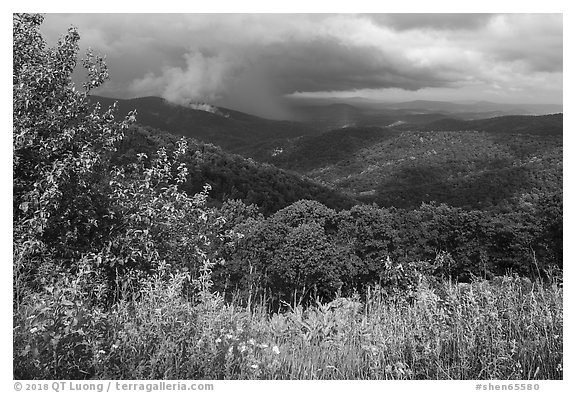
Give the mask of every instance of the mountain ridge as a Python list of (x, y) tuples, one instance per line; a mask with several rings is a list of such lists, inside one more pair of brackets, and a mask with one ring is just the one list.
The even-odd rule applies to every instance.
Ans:
[(243, 152), (250, 147), (263, 141), (291, 138), (307, 135), (317, 134), (318, 130), (304, 124), (296, 122), (265, 119), (245, 113), (224, 108), (217, 108), (221, 114), (210, 112), (172, 103), (162, 98), (149, 96), (132, 99), (118, 99), (92, 95), (89, 100), (93, 103), (99, 102), (102, 107), (107, 107), (117, 102), (119, 116), (126, 116), (129, 111), (137, 110), (136, 122), (140, 125), (162, 130), (177, 135), (194, 138), (206, 143), (213, 143), (231, 152)]

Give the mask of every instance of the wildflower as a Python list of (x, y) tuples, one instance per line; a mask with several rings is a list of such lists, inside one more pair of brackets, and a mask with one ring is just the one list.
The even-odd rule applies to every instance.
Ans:
[(251, 368), (255, 370), (259, 368), (260, 367), (256, 364), (252, 365), (251, 364)]
[(221, 342), (222, 341), (221, 338), (217, 338), (215, 341), (217, 344)]
[(113, 344), (112, 347), (113, 350), (117, 349), (120, 347), (116, 344)]
[(275, 344), (272, 348), (272, 350), (276, 355), (280, 354), (280, 351), (278, 346), (276, 345)]
[(378, 347), (377, 347), (373, 345), (362, 345), (361, 348), (366, 351), (370, 353), (374, 356), (378, 354)]
[(32, 327), (34, 328), (30, 329), (30, 333), (34, 333), (39, 329), (36, 327)]

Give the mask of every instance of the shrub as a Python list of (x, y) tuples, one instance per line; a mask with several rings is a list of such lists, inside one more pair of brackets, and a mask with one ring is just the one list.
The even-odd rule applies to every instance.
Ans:
[(150, 276), (167, 266), (175, 277), (189, 277), (179, 288), (178, 300), (205, 303), (212, 284), (211, 269), (216, 262), (211, 251), (212, 242), (223, 238), (223, 220), (215, 210), (205, 207), (209, 187), (191, 197), (178, 188), (186, 181), (187, 168), (180, 160), (187, 150), (187, 142), (182, 139), (171, 153), (162, 148), (149, 160), (143, 154), (133, 166), (119, 167), (110, 165), (110, 156), (127, 126), (134, 121), (134, 112), (119, 123), (114, 117), (114, 106), (103, 112), (98, 106), (92, 107), (86, 102), (89, 92), (103, 83), (107, 76), (106, 63), (89, 53), (84, 63), (89, 75), (83, 92), (78, 92), (71, 80), (78, 49), (78, 33), (72, 27), (54, 49), (47, 47), (38, 30), (43, 18), (37, 15), (14, 14), (14, 240), (14, 326), (14, 375), (23, 378), (87, 378), (95, 375), (102, 350), (102, 343), (111, 328), (107, 322), (118, 302), (130, 300), (141, 293)]

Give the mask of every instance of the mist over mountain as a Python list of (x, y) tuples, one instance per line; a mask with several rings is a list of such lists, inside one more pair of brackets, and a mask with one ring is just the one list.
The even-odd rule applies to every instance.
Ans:
[(174, 134), (193, 138), (217, 145), (231, 152), (246, 153), (253, 145), (272, 140), (298, 137), (319, 133), (317, 129), (300, 122), (270, 120), (224, 108), (218, 108), (209, 104), (192, 102), (187, 105), (174, 104), (162, 98), (156, 97), (147, 97), (131, 99), (117, 99), (98, 96), (91, 96), (90, 101), (100, 103), (102, 108), (106, 108), (117, 101), (118, 107), (118, 116), (125, 116), (129, 111), (137, 110), (137, 121), (140, 125), (147, 126)]
[(311, 100), (292, 103), (292, 111), (296, 119), (325, 129), (348, 126), (386, 126), (398, 122), (414, 124), (424, 124), (436, 120), (448, 118), (462, 120), (484, 119), (512, 115), (543, 115), (563, 112), (563, 105), (547, 104), (506, 104), (483, 101), (455, 102), (420, 100), (392, 103), (382, 103), (360, 98), (355, 98), (337, 102), (321, 102), (317, 100)]
[(514, 133), (548, 135), (562, 135), (563, 131), (563, 113), (538, 116), (513, 115), (474, 120), (444, 119), (438, 120), (416, 127), (418, 130), (435, 131), (433, 130), (450, 131), (469, 130), (484, 131), (494, 133), (499, 133), (510, 134)]
[(416, 111), (439, 112), (459, 114), (457, 113), (491, 113), (535, 115), (539, 115), (562, 112), (563, 105), (549, 104), (519, 104), (499, 103), (484, 101), (453, 102), (421, 100), (387, 104), (384, 106), (389, 109), (408, 109)]
[[(546, 104), (502, 104), (484, 101), (461, 103), (422, 100), (394, 103), (379, 103), (364, 99), (352, 99), (355, 105), (343, 102), (323, 103), (312, 100), (299, 100), (289, 102), (290, 120), (272, 120), (225, 108), (221, 108), (207, 103), (191, 102), (185, 105), (176, 104), (159, 97), (147, 97), (131, 99), (118, 99), (91, 95), (91, 100), (100, 102), (103, 108), (117, 101), (120, 115), (124, 115), (134, 108), (138, 113), (138, 122), (143, 125), (168, 131), (175, 134), (197, 138), (203, 141), (216, 144), (230, 151), (248, 155), (253, 146), (275, 140), (283, 140), (308, 135), (315, 135), (335, 128), (348, 127), (380, 127), (404, 125), (423, 125), (440, 120), (474, 120), (513, 115), (542, 115), (562, 112), (562, 105)], [(457, 127), (461, 123), (453, 122), (450, 127)]]
[[(331, 189), (360, 200), (376, 202), (383, 206), (416, 206), (425, 201), (444, 201), (453, 205), (485, 208), (502, 203), (532, 188), (553, 188), (561, 185), (562, 173), (557, 164), (562, 156), (563, 113), (540, 115), (518, 115), (492, 116), (496, 113), (524, 113), (554, 111), (562, 108), (554, 105), (516, 106), (482, 102), (459, 103), (420, 100), (379, 106), (336, 103), (325, 105), (311, 104), (292, 107), (302, 121), (283, 121), (271, 120), (203, 103), (192, 102), (186, 106), (174, 104), (156, 96), (130, 100), (118, 100), (119, 115), (123, 116), (134, 108), (137, 112), (137, 122), (142, 126), (216, 145), (223, 150), (214, 162), (227, 162), (220, 173), (215, 164), (202, 170), (217, 190), (220, 199), (236, 196), (251, 202), (258, 201), (268, 212), (299, 195), (306, 195), (307, 191), (300, 191), (265, 202), (268, 198), (251, 193), (249, 200), (247, 184), (258, 184), (259, 180), (241, 181), (235, 179), (244, 178), (229, 169), (241, 165), (239, 159), (225, 156), (225, 152), (235, 153), (291, 171), (294, 176), (303, 176), (327, 187), (326, 194)], [(105, 107), (117, 100), (101, 97), (91, 97)], [(262, 189), (272, 190), (276, 187), (266, 182)], [(287, 175), (267, 171), (283, 178)], [(257, 175), (255, 179), (270, 177)], [(285, 184), (296, 184), (292, 179)], [(279, 186), (284, 191), (291, 187)], [(262, 171), (255, 167), (251, 171)]]

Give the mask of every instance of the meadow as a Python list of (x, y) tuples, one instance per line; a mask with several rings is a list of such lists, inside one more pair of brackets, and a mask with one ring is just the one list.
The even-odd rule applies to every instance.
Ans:
[(535, 283), (517, 276), (499, 277), (491, 281), (479, 280), (469, 284), (433, 281), (423, 277), (411, 297), (385, 295), (380, 287), (371, 288), (363, 297), (339, 298), (325, 304), (318, 302), (308, 307), (291, 304), (285, 312), (271, 313), (261, 304), (246, 308), (227, 303), (218, 295), (207, 291), (193, 302), (181, 294), (187, 278), (181, 275), (170, 276), (166, 273), (151, 277), (138, 293), (107, 310), (90, 307), (90, 295), (75, 291), (49, 293), (41, 297), (24, 298), (15, 315), (15, 377), (19, 379), (39, 378), (160, 379), (496, 379), (504, 380), (563, 379), (563, 326), (562, 287), (557, 284)]

